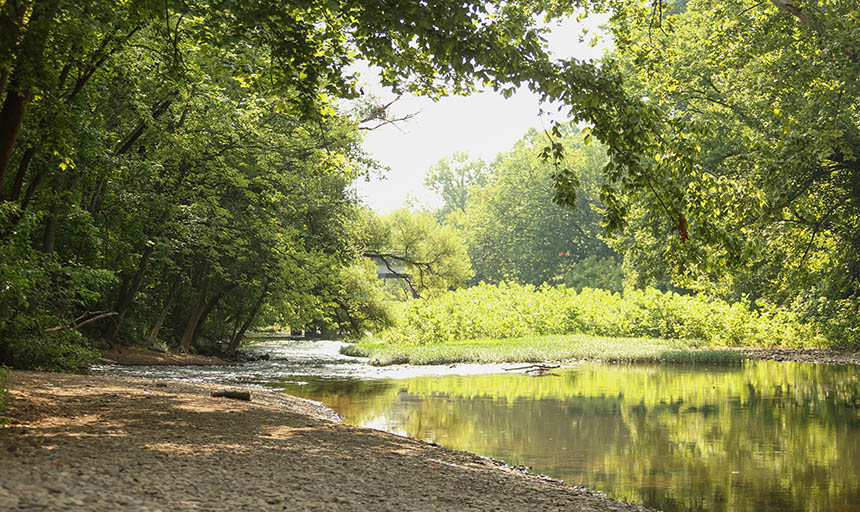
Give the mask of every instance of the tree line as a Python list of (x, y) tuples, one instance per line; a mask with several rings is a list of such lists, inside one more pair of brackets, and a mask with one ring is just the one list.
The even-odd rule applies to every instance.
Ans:
[[(493, 181), (480, 182), (481, 166), (463, 172), (463, 182), (482, 187), (467, 198), (436, 169), (438, 187), (452, 186), (443, 219), (470, 232), (473, 270), (457, 269), (450, 282), (517, 278), (529, 282), (564, 279), (570, 267), (594, 254), (594, 263), (621, 255), (641, 281), (666, 280), (687, 288), (770, 300), (830, 322), (835, 337), (857, 333), (860, 268), (858, 253), (858, 102), (857, 12), (839, 2), (731, 1), (628, 2), (531, 0), (474, 2), (307, 1), (151, 0), (6, 0), (0, 12), (0, 361), (22, 367), (51, 357), (70, 367), (86, 355), (79, 333), (111, 340), (167, 340), (181, 350), (199, 350), (207, 339), (224, 340), (233, 348), (249, 328), (267, 322), (363, 331), (362, 321), (377, 317), (363, 254), (390, 252), (391, 244), (418, 247), (413, 239), (379, 242), (349, 185), (378, 166), (359, 149), (362, 130), (385, 112), (364, 96), (349, 66), (360, 59), (382, 68), (381, 81), (395, 90), (437, 97), (488, 87), (507, 94), (526, 86), (548, 101), (560, 102), (583, 133), (572, 144), (562, 125), (536, 135), (495, 167)], [(552, 59), (545, 44), (546, 21), (589, 12), (608, 12), (616, 50), (599, 62)], [(539, 210), (552, 200), (575, 209), (550, 211), (563, 238), (529, 223), (517, 225), (516, 237), (503, 238), (505, 212)], [(420, 271), (414, 292), (452, 285)], [(466, 261), (451, 243), (438, 257)], [(526, 187), (512, 178), (519, 172), (536, 176)], [(554, 269), (530, 267), (530, 261), (557, 261)], [(594, 150), (571, 150), (592, 140), (602, 143)], [(412, 219), (418, 233), (428, 220)], [(612, 237), (603, 240), (595, 221)]]

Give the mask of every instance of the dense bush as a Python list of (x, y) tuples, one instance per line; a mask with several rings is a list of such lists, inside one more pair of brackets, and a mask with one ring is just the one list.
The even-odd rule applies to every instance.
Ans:
[[(40, 369), (58, 371), (78, 371), (84, 369), (97, 355), (78, 332), (66, 329), (52, 332), (46, 330), (71, 324), (75, 316), (97, 302), (103, 290), (115, 281), (112, 272), (64, 261), (27, 246), (18, 240), (0, 245), (0, 364), (19, 369)], [(31, 234), (32, 226), (23, 224), (19, 235)], [(0, 215), (0, 224), (9, 221)]]
[(698, 340), (711, 345), (816, 346), (825, 344), (826, 340), (814, 326), (802, 324), (794, 313), (764, 304), (754, 305), (743, 302), (731, 304), (719, 299), (654, 290), (629, 290), (622, 294), (586, 288), (580, 292), (564, 287), (537, 287), (503, 283), (499, 285), (482, 284), (468, 289), (454, 291), (426, 300), (414, 300), (404, 305), (395, 327), (381, 334), (384, 341), (424, 344), (470, 339), (519, 337), (537, 335), (578, 333), (617, 337), (647, 337), (692, 340)]
[(76, 372), (83, 371), (99, 357), (99, 353), (90, 346), (85, 338), (75, 330), (64, 330), (57, 332), (50, 332), (30, 337), (17, 337), (8, 341), (3, 348), (7, 351), (4, 358), (12, 368), (23, 369), (35, 369), (49, 371)]

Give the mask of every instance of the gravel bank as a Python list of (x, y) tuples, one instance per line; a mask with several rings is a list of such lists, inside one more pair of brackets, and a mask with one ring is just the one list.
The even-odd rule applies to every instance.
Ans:
[(521, 473), (490, 460), (377, 431), (333, 423), (337, 416), (319, 403), (253, 389), (251, 402), (210, 397), (211, 391), (222, 387), (129, 378), (22, 372), (12, 372), (7, 424), (0, 429), (0, 510), (158, 511), (179, 510), (235, 511), (240, 510), (418, 510), (529, 510), (646, 511), (644, 507), (618, 502), (575, 486)]
[(740, 353), (750, 359), (779, 361), (786, 362), (801, 362), (853, 365), (860, 365), (860, 352), (834, 349), (814, 348), (762, 347), (734, 347), (723, 349)]

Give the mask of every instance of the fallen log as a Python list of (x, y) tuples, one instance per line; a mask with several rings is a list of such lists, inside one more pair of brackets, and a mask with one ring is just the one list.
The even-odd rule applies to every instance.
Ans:
[(250, 391), (221, 390), (223, 391), (212, 391), (211, 394), (212, 397), (221, 397), (233, 399), (237, 400), (250, 401), (251, 399)]
[(504, 368), (505, 371), (510, 371), (525, 370), (526, 372), (530, 372), (534, 371), (536, 372), (547, 371), (551, 369), (555, 369), (560, 367), (560, 365), (531, 364), (533, 365), (511, 368)]

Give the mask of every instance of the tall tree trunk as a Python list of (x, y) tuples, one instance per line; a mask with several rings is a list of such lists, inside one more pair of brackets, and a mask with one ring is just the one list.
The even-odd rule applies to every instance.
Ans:
[(155, 244), (148, 244), (141, 257), (137, 270), (134, 275), (118, 298), (114, 308), (114, 310), (117, 314), (109, 325), (104, 336), (110, 339), (114, 339), (118, 336), (120, 325), (124, 316), (132, 304), (139, 289), (146, 271), (149, 260), (155, 248)]
[(195, 306), (187, 322), (182, 336), (180, 340), (179, 347), (181, 352), (188, 352), (191, 346), (195, 332), (202, 316), (207, 305), (207, 299), (210, 278), (209, 274), (210, 264), (207, 260), (202, 270), (200, 286)]
[[(36, 150), (34, 146), (30, 146), (24, 153), (19, 163), (17, 172), (9, 195), (9, 200), (16, 201), (19, 199), (23, 186), (25, 176)], [(0, 199), (4, 199), (2, 195), (0, 195)]]
[(178, 295), (182, 278), (182, 272), (180, 272), (173, 281), (169, 292), (152, 328), (147, 338), (147, 345), (151, 345), (155, 343), (164, 321), (171, 307), (173, 302)]
[(32, 95), (32, 86), (27, 86), (20, 90), (14, 76), (0, 114), (0, 187), (4, 183), (7, 171), (21, 126), (25, 116), (26, 107)]
[(6, 2), (0, 5), (0, 62), (5, 62), (7, 67), (0, 69), (0, 100), (3, 99), (11, 70), (11, 66), (20, 35), (27, 9), (26, 2), (18, 0), (6, 0)]
[(2, 226), (2, 232), (0, 232), (0, 242), (5, 241), (13, 235), (17, 226), (31, 201), (37, 187), (45, 173), (41, 171), (36, 174), (28, 185), (20, 204), (18, 211), (11, 216), (5, 226)]
[(24, 121), (26, 108), (33, 95), (33, 84), (37, 75), (41, 72), (43, 57), (47, 40), (54, 23), (53, 18), (59, 3), (59, 0), (41, 0), (34, 3), (32, 13), (26, 26), (26, 31), (15, 53), (17, 57), (14, 70), (10, 73), (6, 90), (6, 95), (0, 115), (0, 188), (3, 185), (20, 130)]
[(234, 333), (230, 341), (227, 351), (230, 352), (235, 352), (244, 336), (247, 331), (253, 323), (262, 304), (269, 290), (270, 282), (268, 279), (259, 297), (255, 303), (241, 327), (238, 331)]
[(218, 292), (208, 301), (203, 309), (192, 334), (191, 345), (196, 346), (196, 342), (200, 332), (199, 328), (203, 325), (208, 315), (226, 294), (237, 286), (232, 284), (231, 286)]
[(55, 199), (51, 207), (46, 220), (45, 227), (43, 232), (42, 251), (47, 254), (53, 253), (56, 239), (56, 233), (59, 214), (61, 207), (60, 201)]

